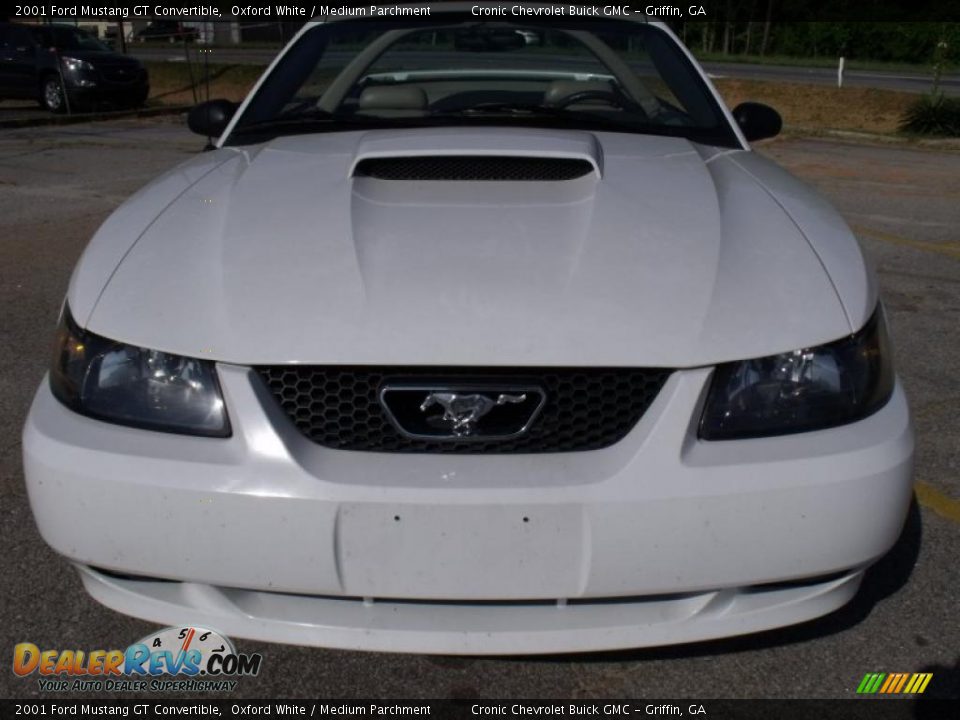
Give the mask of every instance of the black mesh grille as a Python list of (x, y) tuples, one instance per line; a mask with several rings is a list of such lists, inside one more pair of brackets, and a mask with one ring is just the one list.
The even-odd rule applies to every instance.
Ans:
[(412, 156), (414, 157), (374, 158), (359, 161), (354, 171), (354, 176), (364, 176), (387, 180), (506, 181), (563, 181), (581, 177), (593, 171), (593, 165), (587, 161), (578, 159), (500, 156)]
[[(271, 366), (256, 368), (272, 394), (297, 428), (315, 443), (332, 448), (367, 451), (437, 453), (525, 453), (583, 451), (607, 447), (621, 440), (643, 416), (672, 371), (661, 369), (587, 368), (422, 368), (367, 366)], [(393, 426), (378, 399), (382, 386), (410, 382), (423, 386), (480, 383), (487, 385), (537, 385), (546, 393), (544, 407), (529, 429), (521, 436), (506, 440), (434, 441), (407, 438)]]

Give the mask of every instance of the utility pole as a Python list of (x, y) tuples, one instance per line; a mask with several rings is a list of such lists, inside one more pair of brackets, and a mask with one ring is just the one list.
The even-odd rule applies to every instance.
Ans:
[(765, 56), (768, 49), (770, 35), (773, 0), (768, 0), (765, 20), (764, 22), (760, 53), (761, 56)]

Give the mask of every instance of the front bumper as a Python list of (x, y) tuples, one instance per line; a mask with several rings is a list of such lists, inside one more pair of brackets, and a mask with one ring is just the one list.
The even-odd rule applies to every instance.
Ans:
[[(111, 425), (74, 414), (55, 401), (44, 382), (36, 397), (23, 435), (27, 489), (41, 534), (52, 547), (78, 564), (90, 594), (116, 610), (166, 623), (201, 622), (236, 636), (346, 648), (449, 653), (555, 652), (654, 645), (732, 635), (799, 622), (832, 611), (851, 598), (866, 567), (890, 548), (899, 535), (911, 497), (912, 432), (905, 398), (899, 385), (887, 406), (864, 421), (826, 431), (745, 441), (707, 443), (696, 440), (696, 422), (710, 372), (704, 369), (675, 372), (638, 425), (624, 440), (604, 450), (554, 455), (403, 455), (329, 450), (312, 444), (296, 431), (252, 372), (223, 365), (218, 369), (235, 435), (225, 440), (168, 435)], [(175, 583), (120, 578), (90, 568), (183, 581)], [(808, 583), (768, 585), (816, 577)]]

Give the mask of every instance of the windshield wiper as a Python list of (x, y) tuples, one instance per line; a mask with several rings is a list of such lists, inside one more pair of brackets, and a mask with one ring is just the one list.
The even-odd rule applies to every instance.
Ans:
[(491, 102), (458, 109), (435, 112), (423, 116), (390, 118), (371, 115), (345, 115), (312, 108), (238, 126), (231, 133), (231, 138), (252, 142), (287, 134), (303, 134), (336, 131), (340, 129), (437, 126), (444, 123), (497, 122), (497, 115), (514, 122), (538, 121), (564, 127), (687, 137), (694, 135), (699, 128), (669, 126), (657, 123), (617, 120), (583, 111), (527, 103)]
[(431, 113), (432, 117), (481, 115), (494, 114), (547, 115), (565, 117), (591, 117), (588, 113), (573, 111), (566, 108), (560, 108), (531, 103), (503, 102), (488, 102), (455, 109)]
[(280, 133), (291, 131), (298, 132), (303, 131), (307, 132), (334, 129), (341, 125), (358, 126), (369, 126), (377, 123), (380, 119), (368, 118), (359, 118), (332, 114), (325, 111), (316, 110), (311, 112), (279, 117), (248, 123), (238, 126), (232, 131), (231, 135), (238, 135)]
[(545, 117), (553, 120), (570, 121), (601, 128), (606, 128), (618, 131), (633, 131), (641, 128), (645, 130), (655, 128), (650, 124), (616, 120), (590, 112), (530, 103), (500, 102), (490, 102), (453, 110), (430, 113), (429, 118), (487, 118), (494, 115), (504, 115), (517, 120)]

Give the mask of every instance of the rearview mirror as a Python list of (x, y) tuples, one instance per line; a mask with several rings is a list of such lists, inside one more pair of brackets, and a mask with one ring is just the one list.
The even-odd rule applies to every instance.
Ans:
[(771, 107), (764, 104), (753, 102), (744, 102), (735, 107), (732, 112), (734, 118), (748, 141), (759, 140), (776, 136), (782, 130), (782, 119), (779, 113)]
[(187, 124), (192, 132), (209, 137), (217, 137), (221, 135), (229, 123), (238, 108), (238, 104), (224, 99), (217, 99), (201, 103), (193, 107), (188, 114)]

